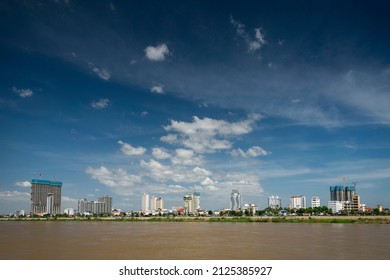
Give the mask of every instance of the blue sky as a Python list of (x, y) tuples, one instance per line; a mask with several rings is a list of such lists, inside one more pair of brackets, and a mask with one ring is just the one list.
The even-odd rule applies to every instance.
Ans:
[(390, 208), (390, 70), (389, 3), (385, 1), (245, 1), (2, 1), (0, 9), (0, 213), (13, 212), (18, 209), (29, 209), (29, 181), (43, 171), (42, 178), (63, 181), (63, 207), (76, 207), (78, 197), (93, 200), (102, 195), (113, 195), (114, 206), (125, 211), (139, 209), (143, 191), (164, 198), (166, 207), (181, 204), (183, 195), (196, 191), (201, 192), (201, 207), (207, 209), (228, 208), (231, 189), (238, 189), (246, 202), (257, 203), (264, 209), (269, 195), (280, 195), (283, 206), (288, 206), (290, 196), (303, 194), (309, 199), (314, 195), (320, 196), (323, 205), (327, 205), (330, 185), (357, 181), (357, 189), (363, 203), (375, 208), (378, 203)]

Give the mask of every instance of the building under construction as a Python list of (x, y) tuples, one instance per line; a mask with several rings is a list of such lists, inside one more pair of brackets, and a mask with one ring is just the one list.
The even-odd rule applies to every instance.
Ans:
[(31, 207), (30, 209), (32, 214), (41, 215), (48, 214), (52, 215), (61, 213), (61, 192), (62, 182), (46, 180), (36, 179), (32, 179), (31, 184)]
[(359, 211), (360, 209), (360, 196), (356, 194), (356, 187), (354, 186), (331, 186), (330, 189), (330, 202), (341, 202), (343, 207), (343, 210), (345, 210), (349, 212), (353, 210), (354, 211)]

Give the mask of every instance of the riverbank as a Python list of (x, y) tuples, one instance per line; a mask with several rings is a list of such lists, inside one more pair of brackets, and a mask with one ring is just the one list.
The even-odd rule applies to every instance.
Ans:
[(271, 217), (263, 216), (261, 217), (135, 217), (111, 217), (69, 218), (60, 217), (44, 218), (1, 218), (0, 221), (17, 221), (24, 222), (22, 221), (45, 222), (49, 221), (52, 222), (207, 222), (211, 223), (215, 222), (222, 223), (228, 222), (229, 223), (335, 223), (358, 224), (390, 224), (390, 216), (323, 216), (281, 217)]

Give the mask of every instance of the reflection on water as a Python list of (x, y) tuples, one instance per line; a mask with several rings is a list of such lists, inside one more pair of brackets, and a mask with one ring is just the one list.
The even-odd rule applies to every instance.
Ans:
[(390, 259), (390, 226), (378, 224), (283, 224), (261, 223), (207, 223), (185, 222), (181, 223), (169, 222), (53, 222), (1, 222), (0, 227), (0, 259), (53, 259), (57, 260), (66, 259), (127, 259), (132, 260), (145, 259), (221, 259), (279, 259), (283, 260), (300, 259)]

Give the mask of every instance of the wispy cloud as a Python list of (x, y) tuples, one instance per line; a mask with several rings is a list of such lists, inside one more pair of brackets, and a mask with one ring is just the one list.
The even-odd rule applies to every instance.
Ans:
[(24, 181), (20, 182), (17, 182), (14, 184), (20, 187), (28, 188), (31, 187), (31, 183), (28, 181)]
[(245, 25), (238, 21), (233, 18), (233, 16), (230, 16), (230, 22), (236, 30), (236, 34), (244, 40), (247, 46), (248, 50), (248, 52), (252, 53), (256, 51), (266, 44), (265, 36), (263, 33), (261, 28), (256, 28), (254, 29), (254, 33), (255, 33), (253, 37), (249, 34), (247, 33), (245, 29)]
[(13, 88), (12, 86), (12, 91), (16, 93), (21, 97), (23, 98), (30, 97), (33, 95), (33, 91), (30, 89), (19, 89), (14, 86)]
[(244, 158), (255, 157), (263, 156), (271, 154), (259, 146), (254, 146), (250, 148), (246, 151), (246, 152), (239, 148), (237, 149), (232, 150), (231, 155), (235, 157), (237, 157), (239, 156)]
[(94, 71), (98, 76), (101, 79), (106, 81), (110, 80), (111, 76), (111, 74), (107, 69), (94, 67), (93, 69), (93, 73)]
[(149, 46), (145, 48), (145, 54), (147, 58), (151, 61), (161, 61), (165, 60), (166, 56), (167, 56), (171, 53), (170, 52), (167, 45), (165, 43), (155, 46)]
[(117, 141), (119, 142), (117, 143), (121, 145), (121, 151), (126, 155), (130, 156), (139, 155), (143, 155), (147, 150), (146, 148), (140, 147), (134, 147), (129, 144), (124, 142), (120, 140), (121, 141)]
[(109, 99), (106, 98), (102, 98), (97, 101), (92, 102), (91, 105), (94, 109), (103, 109), (109, 106), (109, 101), (110, 103)]
[(30, 201), (31, 195), (29, 192), (10, 191), (0, 191), (0, 201), (5, 202), (26, 202)]

